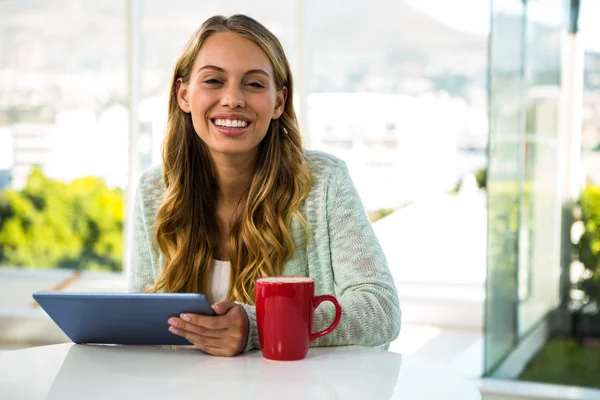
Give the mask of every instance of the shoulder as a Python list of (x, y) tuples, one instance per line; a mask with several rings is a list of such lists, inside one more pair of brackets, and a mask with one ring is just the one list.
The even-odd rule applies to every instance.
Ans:
[(141, 191), (145, 192), (149, 190), (164, 189), (163, 173), (163, 169), (162, 164), (156, 165), (150, 167), (141, 173), (138, 184)]
[(305, 158), (307, 167), (311, 175), (313, 182), (313, 188), (319, 188), (324, 185), (326, 189), (333, 181), (337, 179), (338, 175), (347, 171), (346, 163), (338, 157), (324, 152), (313, 150), (304, 150)]
[(305, 153), (306, 164), (311, 176), (312, 182), (312, 186), (308, 197), (306, 203), (308, 213), (316, 212), (327, 215), (336, 204), (345, 202), (349, 199), (343, 198), (345, 188), (348, 189), (353, 185), (346, 164), (342, 159), (327, 153), (308, 149)]
[(163, 175), (163, 169), (162, 164), (158, 165), (152, 166), (143, 172), (140, 176), (137, 190), (139, 199), (142, 203), (144, 208), (154, 211), (162, 201), (166, 189), (164, 184)]

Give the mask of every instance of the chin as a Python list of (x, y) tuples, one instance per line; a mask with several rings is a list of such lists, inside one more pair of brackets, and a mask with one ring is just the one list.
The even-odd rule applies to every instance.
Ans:
[(248, 146), (238, 146), (233, 145), (228, 146), (220, 146), (211, 150), (221, 154), (232, 155), (242, 155), (256, 151), (257, 147), (257, 146), (250, 147)]

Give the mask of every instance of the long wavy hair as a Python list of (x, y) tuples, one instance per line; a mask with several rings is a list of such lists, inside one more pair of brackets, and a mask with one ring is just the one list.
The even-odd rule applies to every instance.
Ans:
[(164, 266), (155, 283), (149, 288), (148, 292), (206, 292), (211, 262), (218, 251), (220, 237), (216, 216), (218, 186), (214, 163), (207, 147), (194, 130), (191, 115), (181, 110), (177, 100), (177, 82), (180, 77), (185, 84), (189, 82), (194, 62), (201, 47), (210, 36), (219, 32), (233, 32), (256, 43), (270, 59), (277, 91), (286, 86), (288, 92), (282, 116), (271, 121), (267, 134), (260, 144), (254, 174), (247, 192), (240, 205), (242, 209), (232, 225), (228, 240), (228, 250), (231, 263), (230, 284), (226, 298), (254, 305), (254, 286), (256, 278), (281, 275), (285, 262), (292, 257), (297, 246), (302, 245), (294, 242), (291, 232), (293, 219), (297, 220), (304, 229), (308, 241), (309, 229), (299, 210), (312, 186), (310, 174), (305, 164), (302, 141), (293, 104), (293, 84), (290, 67), (280, 42), (269, 30), (252, 18), (242, 15), (228, 17), (214, 16), (205, 21), (190, 39), (176, 63), (170, 90), (168, 124), (162, 152), (166, 193), (158, 212), (154, 228), (154, 239), (164, 258)]

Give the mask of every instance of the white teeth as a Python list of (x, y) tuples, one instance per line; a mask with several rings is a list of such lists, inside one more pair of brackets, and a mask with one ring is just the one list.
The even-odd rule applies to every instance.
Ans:
[(243, 128), (247, 126), (248, 122), (247, 121), (237, 120), (221, 119), (217, 119), (213, 122), (218, 126), (229, 127)]

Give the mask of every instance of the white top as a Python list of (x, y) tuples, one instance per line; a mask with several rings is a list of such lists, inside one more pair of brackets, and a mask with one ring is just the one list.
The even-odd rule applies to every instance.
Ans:
[(226, 298), (229, 286), (231, 263), (227, 261), (212, 260), (210, 269), (208, 290), (207, 297), (211, 303), (215, 303)]
[(320, 400), (329, 399), (357, 400), (402, 399), (436, 400), (440, 399), (480, 400), (481, 396), (473, 383), (462, 377), (437, 366), (395, 353), (372, 348), (352, 347), (311, 348), (305, 361), (277, 362), (265, 360), (258, 350), (231, 358), (213, 357), (189, 347), (173, 349), (145, 346), (74, 345), (70, 343), (0, 353), (0, 399), (28, 400), (33, 399), (61, 400), (130, 399), (253, 399)]

